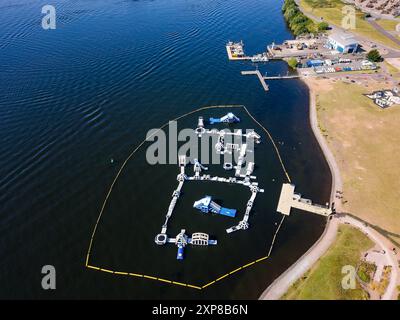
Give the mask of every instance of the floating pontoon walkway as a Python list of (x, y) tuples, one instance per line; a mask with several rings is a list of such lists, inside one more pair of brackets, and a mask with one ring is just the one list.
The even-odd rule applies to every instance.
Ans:
[(282, 185), (281, 193), (277, 209), (277, 211), (285, 215), (290, 215), (291, 208), (295, 208), (306, 211), (324, 216), (328, 216), (332, 213), (332, 209), (327, 206), (320, 206), (322, 205), (313, 204), (311, 200), (302, 198), (300, 194), (294, 194), (295, 186), (287, 183)]
[(278, 75), (280, 76), (268, 76), (262, 77), (266, 80), (273, 80), (290, 79), (296, 79), (300, 78), (300, 75), (288, 75), (284, 76)]
[(268, 91), (269, 89), (269, 87), (265, 81), (264, 77), (261, 74), (259, 70), (255, 70), (253, 71), (241, 71), (241, 74), (244, 75), (257, 75), (257, 76), (263, 87), (265, 91)]
[[(226, 46), (226, 49), (229, 60), (251, 60), (251, 57), (247, 56), (244, 55), (243, 46), (243, 42), (233, 43), (235, 42), (228, 42)], [(236, 50), (237, 54), (233, 55), (233, 51), (234, 53)]]

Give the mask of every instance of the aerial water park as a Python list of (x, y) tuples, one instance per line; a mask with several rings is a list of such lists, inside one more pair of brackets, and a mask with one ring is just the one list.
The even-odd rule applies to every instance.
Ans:
[[(121, 261), (114, 266), (108, 264), (110, 252), (106, 246), (97, 246), (98, 255), (92, 258), (90, 245), (85, 266), (92, 269), (115, 274), (144, 278), (191, 288), (203, 289), (245, 268), (269, 258), (284, 219), (298, 210), (310, 212), (326, 217), (335, 212), (333, 207), (318, 205), (298, 193), (288, 174), (274, 140), (267, 129), (260, 124), (248, 111), (245, 106), (208, 106), (199, 109), (197, 115), (182, 124), (182, 128), (190, 127), (192, 122), (197, 123), (192, 129), (191, 141), (199, 152), (194, 154), (179, 150), (174, 155), (178, 166), (158, 167), (143, 162), (140, 155), (128, 164), (130, 169), (121, 174), (124, 166), (119, 171), (106, 197), (100, 212), (100, 218), (104, 210), (111, 210), (115, 215), (104, 215), (114, 229), (115, 216), (120, 220), (119, 231), (115, 236), (119, 245), (113, 247), (112, 256), (120, 250), (118, 257)], [(176, 179), (178, 184), (162, 197), (162, 201), (153, 201), (154, 186), (159, 186), (160, 191), (170, 187), (168, 181)], [(128, 244), (132, 244), (141, 253), (146, 252), (141, 259), (132, 260), (126, 253)], [(103, 242), (108, 240), (110, 227), (97, 229), (97, 222), (92, 237), (98, 229)], [(208, 141), (206, 150), (212, 153), (213, 161), (208, 163), (201, 147), (203, 141)], [(143, 189), (140, 180), (144, 172), (157, 173), (148, 176), (149, 186)], [(120, 199), (130, 195), (133, 188), (138, 188), (139, 197), (131, 197), (121, 206)], [(107, 201), (114, 187), (115, 200)], [(131, 152), (130, 157), (138, 151), (144, 142)], [(229, 109), (221, 114), (216, 111), (224, 108)], [(259, 158), (268, 166), (259, 165)], [(272, 203), (268, 199), (272, 196), (277, 200)], [(253, 128), (254, 123), (259, 127), (256, 132)], [(143, 223), (147, 224), (144, 232)], [(276, 170), (280, 164), (281, 170)], [(245, 253), (238, 255), (244, 249)]]
[[(237, 231), (248, 229), (250, 215), (257, 193), (265, 191), (259, 187), (256, 176), (252, 175), (255, 167), (255, 163), (250, 161), (246, 163), (245, 158), (248, 151), (248, 145), (260, 144), (260, 135), (251, 130), (246, 133), (239, 130), (233, 132), (229, 131), (205, 128), (204, 118), (201, 115), (198, 119), (198, 124), (195, 132), (199, 138), (205, 134), (216, 137), (217, 142), (214, 146), (216, 153), (220, 155), (236, 152), (238, 155), (237, 163), (228, 162), (224, 162), (222, 167), (227, 173), (234, 169), (234, 174), (227, 177), (213, 176), (202, 172), (209, 169), (201, 164), (199, 160), (195, 159), (190, 163), (185, 155), (178, 155), (178, 164), (181, 172), (177, 175), (178, 187), (173, 191), (171, 201), (160, 233), (155, 236), (155, 243), (158, 245), (164, 245), (168, 243), (177, 245), (178, 250), (177, 259), (181, 261), (184, 257), (184, 249), (188, 243), (194, 246), (198, 246), (217, 245), (217, 240), (210, 240), (208, 233), (198, 232), (194, 233), (190, 236), (186, 235), (186, 230), (182, 229), (180, 233), (174, 237), (167, 236), (168, 224), (169, 220), (173, 214), (176, 205), (181, 195), (182, 189), (185, 182), (194, 181), (207, 181), (221, 183), (237, 184), (249, 188), (251, 195), (247, 203), (243, 217), (237, 224), (226, 229), (227, 234)], [(210, 213), (231, 218), (235, 218), (237, 214), (237, 210), (233, 208), (226, 208), (213, 201), (211, 194), (204, 197), (194, 202), (193, 208), (205, 214)], [(231, 112), (219, 118), (209, 118), (209, 124), (225, 123), (232, 124), (240, 122), (240, 119)], [(225, 139), (227, 135), (239, 137), (245, 143), (226, 143)], [(193, 175), (188, 175), (185, 168), (189, 165), (193, 165)]]
[(194, 203), (193, 207), (199, 210), (204, 213), (208, 213), (210, 212), (230, 217), (235, 217), (236, 213), (236, 209), (230, 209), (222, 207), (213, 201), (211, 196), (205, 196), (205, 197), (199, 200)]

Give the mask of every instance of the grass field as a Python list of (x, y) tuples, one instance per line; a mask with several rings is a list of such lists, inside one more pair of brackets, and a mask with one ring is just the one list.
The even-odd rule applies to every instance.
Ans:
[(385, 110), (381, 109), (363, 94), (382, 88), (383, 83), (371, 83), (368, 87), (340, 82), (332, 83), (331, 80), (315, 79), (309, 83), (318, 92), (317, 99), (317, 111), (319, 124), (337, 161), (343, 180), (344, 201), (343, 210), (353, 214), (393, 234), (389, 235), (395, 242), (400, 242), (400, 199), (399, 195), (400, 185), (400, 168), (399, 164), (400, 154), (400, 106), (393, 106)]
[(398, 24), (400, 24), (400, 19), (396, 20), (398, 21), (392, 20), (378, 19), (380, 20), (376, 20), (377, 23), (386, 30), (389, 31), (395, 31)]
[[(318, 17), (322, 17), (327, 22), (340, 27), (343, 17), (342, 9), (344, 5), (341, 0), (300, 0), (300, 6), (303, 11), (310, 13)], [(364, 19), (364, 14), (360, 11), (356, 11), (356, 29), (352, 30), (356, 33), (381, 43), (388, 46), (395, 48), (400, 49), (400, 46), (375, 29)]]
[(313, 299), (332, 300), (359, 300), (368, 298), (366, 292), (360, 287), (358, 283), (356, 289), (352, 289), (346, 290), (342, 288), (341, 282), (344, 275), (341, 271), (343, 266), (350, 265), (356, 268), (361, 259), (362, 253), (366, 251), (373, 246), (372, 241), (359, 230), (346, 225), (340, 225), (337, 238), (334, 243), (313, 267), (300, 279), (294, 284), (282, 298), (286, 300), (309, 300)]
[(384, 61), (385, 66), (386, 64), (387, 71), (391, 74), (392, 74), (395, 79), (399, 80), (400, 78), (399, 74), (400, 70), (398, 69), (393, 65), (387, 61)]

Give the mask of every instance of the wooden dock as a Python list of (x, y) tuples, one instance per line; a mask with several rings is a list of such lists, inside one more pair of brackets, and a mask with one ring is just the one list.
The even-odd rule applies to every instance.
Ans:
[(256, 75), (261, 83), (265, 91), (268, 91), (269, 89), (269, 87), (265, 81), (265, 79), (261, 74), (259, 70), (256, 70), (252, 71), (241, 71), (241, 74), (244, 75)]
[(266, 80), (272, 80), (289, 79), (296, 79), (300, 78), (300, 75), (292, 75), (282, 76), (278, 75), (280, 76), (268, 76), (262, 77)]
[(235, 57), (232, 56), (230, 45), (229, 47), (227, 44), (226, 49), (229, 61), (230, 60), (251, 60), (251, 57), (247, 56)]
[(311, 200), (302, 198), (301, 195), (294, 193), (295, 186), (288, 183), (282, 185), (281, 193), (277, 209), (277, 211), (285, 215), (289, 215), (292, 208), (296, 208), (305, 211), (313, 213), (324, 216), (328, 216), (332, 213), (332, 209), (327, 206), (323, 206), (316, 204), (312, 204)]

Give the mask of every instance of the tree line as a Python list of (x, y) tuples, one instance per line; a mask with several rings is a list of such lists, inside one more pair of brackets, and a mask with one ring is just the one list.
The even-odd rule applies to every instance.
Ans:
[(285, 0), (282, 9), (285, 18), (292, 32), (297, 36), (303, 34), (307, 34), (311, 33), (315, 34), (327, 30), (330, 26), (325, 22), (316, 23), (312, 20), (303, 14), (294, 0)]

